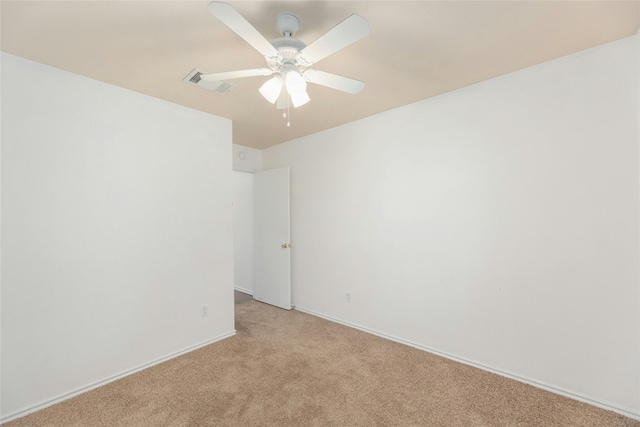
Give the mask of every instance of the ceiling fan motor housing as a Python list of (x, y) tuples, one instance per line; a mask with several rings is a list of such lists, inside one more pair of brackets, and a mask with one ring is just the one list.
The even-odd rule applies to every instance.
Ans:
[(299, 29), (300, 21), (298, 17), (291, 13), (282, 13), (276, 17), (277, 28), (282, 37), (275, 39), (270, 42), (278, 52), (278, 58), (267, 58), (268, 66), (276, 72), (282, 72), (283, 65), (292, 65), (302, 71), (304, 71), (297, 59), (299, 52), (306, 47), (305, 43), (293, 37)]
[(278, 51), (278, 56), (277, 60), (272, 60), (266, 59), (270, 68), (276, 71), (284, 64), (291, 64), (297, 67), (302, 66), (298, 62), (297, 57), (300, 51), (306, 47), (305, 43), (292, 37), (283, 37), (272, 40), (271, 43)]

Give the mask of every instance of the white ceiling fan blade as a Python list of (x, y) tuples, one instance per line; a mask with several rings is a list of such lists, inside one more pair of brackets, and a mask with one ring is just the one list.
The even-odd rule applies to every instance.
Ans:
[(297, 59), (307, 66), (311, 65), (353, 43), (361, 39), (369, 34), (369, 24), (367, 20), (360, 15), (354, 14), (349, 17), (333, 28), (302, 50)]
[(304, 73), (305, 79), (310, 82), (348, 93), (355, 94), (359, 93), (365, 86), (365, 82), (326, 72), (313, 69), (307, 69)]
[(227, 80), (246, 77), (261, 76), (266, 76), (270, 75), (274, 73), (274, 71), (268, 68), (257, 68), (259, 69), (254, 69), (233, 71), (216, 73), (202, 74), (200, 76), (201, 79), (207, 81), (216, 81)]
[(266, 57), (276, 57), (279, 53), (268, 40), (261, 34), (238, 12), (228, 3), (213, 1), (208, 6), (209, 12), (221, 21), (242, 38), (256, 50)]

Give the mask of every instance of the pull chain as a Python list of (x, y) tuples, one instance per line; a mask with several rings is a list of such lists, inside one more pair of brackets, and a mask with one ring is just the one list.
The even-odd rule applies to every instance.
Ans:
[(287, 119), (288, 117), (287, 123), (287, 127), (290, 127), (291, 126), (290, 121), (290, 115), (289, 104), (287, 104)]
[(286, 125), (287, 127), (291, 127), (290, 118), (290, 105), (289, 103), (290, 101), (287, 102), (286, 111), (284, 108), (283, 110), (282, 117), (285, 119), (287, 119), (287, 123)]

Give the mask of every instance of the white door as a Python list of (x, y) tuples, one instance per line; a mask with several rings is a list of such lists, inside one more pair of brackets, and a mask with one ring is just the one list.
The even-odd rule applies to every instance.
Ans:
[(289, 310), (291, 306), (290, 255), (290, 204), (289, 181), (289, 167), (254, 173), (254, 270), (253, 295), (256, 300)]

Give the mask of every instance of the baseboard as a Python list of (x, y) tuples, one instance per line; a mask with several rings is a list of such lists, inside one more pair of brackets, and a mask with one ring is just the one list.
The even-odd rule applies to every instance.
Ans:
[(560, 395), (620, 414), (629, 418), (640, 421), (640, 413), (636, 413), (620, 408), (608, 403), (599, 401), (585, 396), (515, 374), (503, 371), (460, 357), (456, 356), (419, 344), (397, 337), (361, 326), (357, 324), (336, 318), (298, 306), (294, 308), (299, 311), (356, 329), (402, 344), (440, 356), (456, 362), (462, 363), (489, 372), (521, 382)]
[(125, 371), (121, 373), (105, 379), (63, 394), (57, 397), (29, 408), (7, 416), (0, 419), (0, 425), (15, 419), (20, 418), (71, 398), (102, 386), (153, 366), (190, 352), (224, 339), (236, 335), (236, 330), (229, 332), (168, 355)]
[(253, 295), (253, 291), (251, 290), (250, 290), (236, 286), (234, 286), (234, 288), (235, 290), (249, 295)]

